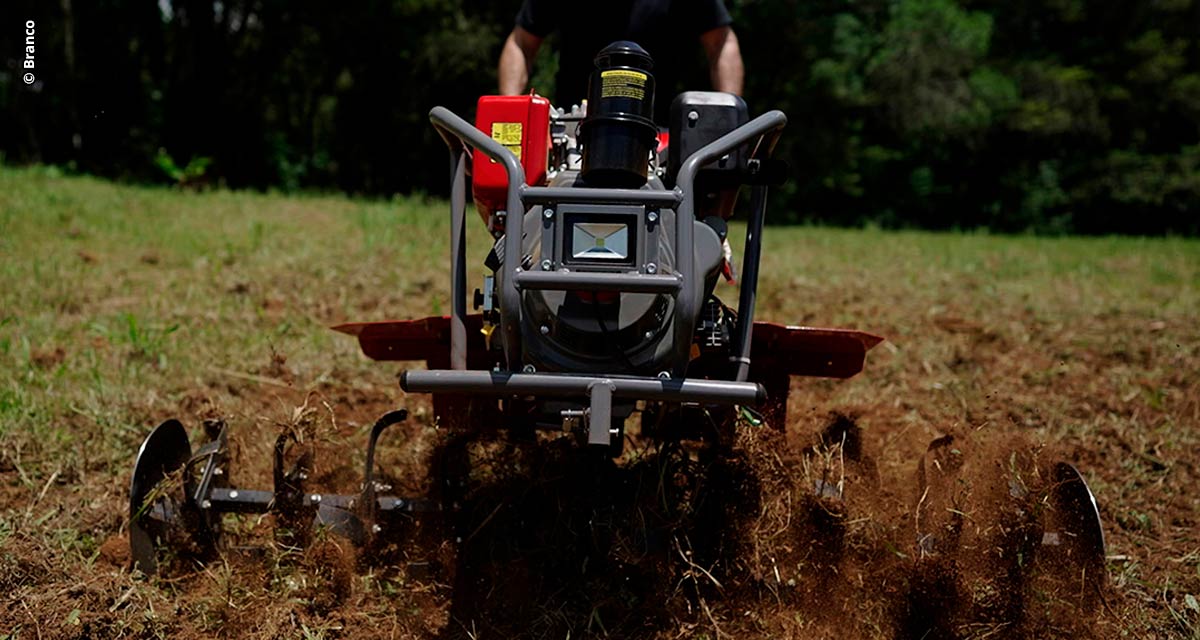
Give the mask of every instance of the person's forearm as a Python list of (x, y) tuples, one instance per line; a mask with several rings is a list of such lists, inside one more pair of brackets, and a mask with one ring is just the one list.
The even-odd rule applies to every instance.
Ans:
[(733, 31), (729, 30), (716, 55), (710, 57), (710, 77), (714, 90), (741, 95), (743, 91), (744, 77), (744, 69), (740, 50), (736, 36)]
[(500, 58), (498, 71), (499, 85), (499, 94), (504, 95), (518, 95), (524, 92), (528, 82), (529, 70), (526, 56), (511, 34), (505, 42)]

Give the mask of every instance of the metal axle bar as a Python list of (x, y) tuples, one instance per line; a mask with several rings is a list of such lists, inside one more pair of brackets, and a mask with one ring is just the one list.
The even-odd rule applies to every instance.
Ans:
[[(249, 490), (225, 488), (214, 488), (205, 502), (200, 503), (201, 509), (209, 509), (222, 513), (261, 514), (270, 512), (275, 502), (274, 492), (263, 490)], [(400, 498), (393, 496), (381, 496), (376, 499), (379, 512), (420, 512), (439, 511), (441, 506), (432, 501)], [(350, 511), (354, 509), (360, 497), (356, 495), (318, 494), (303, 495), (302, 503), (313, 507), (326, 506), (338, 508)]]
[(696, 402), (714, 404), (738, 404), (757, 405), (766, 399), (765, 389), (759, 383), (679, 378), (604, 377), (566, 374), (515, 374), (491, 371), (428, 370), (424, 371), (403, 371), (400, 378), (401, 388), (407, 392), (432, 393), (551, 396), (587, 398), (596, 384), (612, 385), (612, 397), (681, 402)]

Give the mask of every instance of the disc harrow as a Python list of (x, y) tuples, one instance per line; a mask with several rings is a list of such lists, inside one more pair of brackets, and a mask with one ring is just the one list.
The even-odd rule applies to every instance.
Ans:
[(206, 421), (204, 427), (207, 440), (193, 452), (183, 425), (177, 420), (167, 420), (149, 434), (139, 451), (130, 490), (130, 542), (133, 567), (145, 573), (156, 573), (165, 559), (182, 558), (205, 561), (217, 556), (222, 547), (222, 515), (227, 514), (273, 515), (277, 524), (275, 541), (290, 547), (306, 547), (314, 531), (322, 528), (345, 538), (360, 547), (370, 547), (378, 538), (387, 538), (400, 516), (442, 510), (440, 501), (390, 495), (375, 478), (375, 449), (385, 429), (407, 419), (407, 410), (390, 411), (374, 423), (369, 437), (362, 489), (356, 496), (308, 492), (305, 485), (312, 472), (312, 449), (304, 448), (291, 465), (284, 464), (293, 447), (300, 446), (290, 432), (277, 437), (273, 450), (273, 490), (258, 490), (233, 487), (227, 481), (229, 473), (228, 427), (221, 421)]

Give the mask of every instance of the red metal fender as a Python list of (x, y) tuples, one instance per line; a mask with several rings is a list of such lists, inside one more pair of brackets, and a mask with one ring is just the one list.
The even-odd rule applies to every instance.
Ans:
[[(764, 373), (837, 378), (849, 378), (863, 369), (866, 352), (882, 341), (882, 337), (855, 330), (788, 326), (765, 322), (755, 322), (751, 358), (755, 369)], [(449, 316), (434, 316), (415, 320), (347, 323), (331, 327), (336, 331), (357, 337), (363, 353), (371, 359), (382, 361), (425, 361), (432, 367), (445, 367), (449, 359)], [(467, 333), (468, 363), (469, 368), (490, 368), (482, 329), (482, 317), (476, 314), (465, 317)]]
[(752, 366), (758, 369), (791, 375), (838, 378), (849, 378), (863, 370), (866, 352), (884, 340), (881, 336), (855, 330), (844, 329), (786, 326), (768, 322), (755, 322), (751, 354)]
[[(432, 316), (414, 320), (365, 322), (340, 324), (331, 328), (336, 331), (357, 337), (362, 351), (369, 358), (379, 361), (425, 361), (430, 368), (449, 368), (450, 344), (450, 320), (448, 316)], [(465, 316), (468, 369), (491, 369), (491, 363), (487, 362), (487, 353), (481, 314)]]

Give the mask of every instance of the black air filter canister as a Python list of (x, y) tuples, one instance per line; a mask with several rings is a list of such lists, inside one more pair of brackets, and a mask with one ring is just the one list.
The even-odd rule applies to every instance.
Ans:
[(581, 124), (580, 135), (583, 152), (581, 175), (587, 184), (599, 187), (634, 188), (642, 186), (647, 180), (649, 156), (657, 141), (657, 128), (653, 122), (654, 94), (653, 60), (641, 46), (629, 41), (617, 41), (602, 49), (595, 58), (595, 70), (589, 80), (587, 115)]

